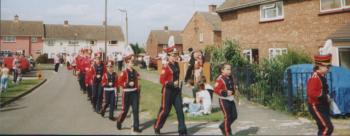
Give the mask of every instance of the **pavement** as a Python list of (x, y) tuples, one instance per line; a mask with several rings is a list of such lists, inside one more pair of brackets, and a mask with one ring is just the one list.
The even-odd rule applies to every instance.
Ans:
[[(130, 129), (131, 123), (131, 119), (127, 118), (123, 124), (123, 129), (118, 131), (115, 127), (115, 122), (108, 120), (107, 116), (104, 118), (94, 112), (85, 94), (80, 91), (76, 78), (73, 76), (71, 71), (67, 71), (64, 67), (61, 67), (59, 72), (47, 71), (42, 72), (48, 81), (34, 91), (0, 110), (0, 134), (117, 134), (121, 135), (132, 134)], [(244, 100), (238, 107), (238, 118), (232, 126), (233, 133), (240, 135), (250, 135), (248, 134), (261, 135), (315, 135), (317, 130), (313, 122), (306, 119), (298, 118), (281, 113)], [(186, 121), (189, 134), (198, 135), (221, 135), (218, 126), (221, 122), (195, 121)], [(154, 117), (150, 117), (145, 113), (140, 113), (140, 128), (143, 129), (142, 135), (154, 135), (153, 129)], [(177, 120), (168, 120), (161, 132), (164, 134), (177, 134)], [(141, 71), (140, 73), (142, 78), (158, 83), (158, 74)], [(191, 95), (190, 88), (184, 88), (184, 93)], [(119, 114), (119, 109), (115, 114)], [(216, 97), (213, 102), (217, 101)]]

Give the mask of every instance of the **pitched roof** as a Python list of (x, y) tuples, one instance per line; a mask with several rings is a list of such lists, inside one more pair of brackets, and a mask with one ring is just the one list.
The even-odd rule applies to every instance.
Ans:
[(198, 12), (198, 14), (204, 17), (205, 21), (207, 21), (210, 25), (214, 32), (215, 31), (221, 31), (221, 19), (217, 13), (209, 12)]
[(350, 23), (348, 23), (342, 26), (338, 29), (337, 29), (335, 33), (331, 34), (328, 38), (333, 40), (336, 41), (350, 41)]
[(1, 35), (21, 36), (44, 36), (44, 32), (43, 23), (42, 21), (24, 21), (20, 20), (16, 21), (12, 20), (1, 20), (1, 25), (0, 23), (1, 29)]
[(218, 12), (216, 13), (221, 13), (233, 11), (244, 8), (250, 7), (267, 3), (271, 2), (280, 1), (278, 0), (226, 0), (223, 4), (219, 6), (219, 7), (216, 11)]
[[(90, 40), (104, 40), (105, 29), (103, 25), (69, 25), (65, 26), (65, 25), (45, 24), (45, 36), (46, 38), (59, 39), (71, 39)], [(109, 40), (113, 40), (124, 41), (124, 36), (120, 27), (118, 26), (108, 26), (107, 29), (107, 39)], [(75, 34), (77, 34), (76, 38)]]
[(151, 31), (151, 35), (153, 34), (156, 39), (159, 45), (160, 44), (168, 44), (169, 37), (172, 35), (174, 36), (175, 44), (182, 44), (182, 40), (181, 31), (177, 31), (165, 30), (153, 30)]

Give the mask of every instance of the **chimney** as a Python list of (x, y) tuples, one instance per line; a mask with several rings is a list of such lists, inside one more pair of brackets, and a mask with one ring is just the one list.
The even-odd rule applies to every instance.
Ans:
[(209, 8), (209, 12), (216, 12), (216, 7), (218, 6), (214, 5), (210, 5), (208, 6)]
[(168, 26), (164, 26), (164, 30), (167, 31), (168, 31)]
[(14, 17), (14, 21), (17, 22), (19, 21), (19, 16), (16, 14)]
[(65, 20), (64, 22), (64, 26), (68, 26), (68, 20)]

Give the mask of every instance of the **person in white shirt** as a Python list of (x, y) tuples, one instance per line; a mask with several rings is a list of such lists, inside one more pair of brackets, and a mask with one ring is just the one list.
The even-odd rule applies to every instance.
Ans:
[(147, 53), (144, 57), (144, 62), (145, 60), (147, 70), (149, 70), (150, 58), (150, 57)]

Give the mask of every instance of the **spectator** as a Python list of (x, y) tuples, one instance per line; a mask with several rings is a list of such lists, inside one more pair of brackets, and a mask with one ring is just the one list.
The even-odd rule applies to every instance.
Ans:
[[(199, 90), (196, 94), (196, 100), (195, 98), (196, 103), (189, 103), (188, 106), (188, 112), (191, 114), (189, 115), (198, 116), (211, 114), (212, 104), (212, 100), (209, 91), (208, 92), (205, 88), (206, 85), (205, 80), (201, 80), (198, 84), (199, 86)], [(201, 77), (205, 79), (205, 77), (203, 76)]]
[(12, 63), (13, 69), (13, 83), (16, 84), (17, 84), (19, 70), (20, 64), (19, 56), (20, 55), (16, 54)]
[(57, 73), (59, 68), (60, 62), (60, 57), (58, 53), (54, 58), (55, 68), (55, 72)]
[(123, 63), (123, 57), (121, 53), (118, 53), (116, 58), (117, 62), (116, 60), (118, 67), (118, 71), (122, 71)]
[(6, 91), (8, 83), (9, 73), (9, 69), (8, 69), (6, 64), (2, 64), (1, 71), (1, 84), (0, 89), (1, 87), (1, 92)]
[(144, 60), (146, 64), (146, 69), (149, 70), (150, 61), (150, 57), (147, 53), (146, 55), (145, 53)]

